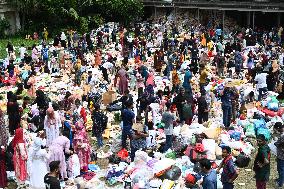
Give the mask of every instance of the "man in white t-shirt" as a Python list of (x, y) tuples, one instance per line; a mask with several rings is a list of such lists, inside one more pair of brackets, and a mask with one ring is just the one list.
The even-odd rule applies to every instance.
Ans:
[(24, 45), (23, 43), (19, 49), (20, 56), (21, 60), (24, 59), (24, 55), (26, 52), (26, 47), (25, 49)]
[(263, 72), (264, 71), (260, 71), (261, 69), (262, 68), (257, 68), (259, 72), (258, 73), (255, 78), (256, 85), (256, 89), (257, 89), (259, 94), (258, 95), (258, 101), (261, 101), (261, 99), (263, 96), (266, 91), (267, 93), (267, 87), (266, 78), (268, 74)]

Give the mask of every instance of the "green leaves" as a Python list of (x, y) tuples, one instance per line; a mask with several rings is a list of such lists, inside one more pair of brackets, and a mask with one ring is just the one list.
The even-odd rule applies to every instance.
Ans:
[(22, 16), (27, 17), (27, 18), (21, 21), (28, 25), (30, 23), (37, 24), (38, 26), (33, 28), (42, 27), (42, 21), (46, 22), (50, 30), (55, 30), (60, 29), (57, 27), (63, 26), (66, 28), (76, 28), (79, 24), (79, 29), (83, 31), (87, 31), (88, 29), (92, 29), (105, 21), (109, 21), (118, 22), (126, 24), (131, 22), (142, 15), (143, 11), (143, 5), (140, 0), (67, 0), (69, 1), (63, 0), (6, 0), (10, 3), (16, 7), (20, 12)]

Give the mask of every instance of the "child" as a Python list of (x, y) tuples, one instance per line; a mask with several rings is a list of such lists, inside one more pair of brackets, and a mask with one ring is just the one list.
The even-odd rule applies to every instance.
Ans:
[(145, 126), (140, 120), (135, 124), (133, 125), (132, 130), (131, 151), (131, 155), (130, 155), (132, 163), (134, 160), (135, 156), (135, 152), (140, 149), (141, 149), (145, 150), (147, 147), (146, 143), (146, 139), (149, 135), (147, 126)]
[(152, 121), (150, 122), (148, 122), (148, 130), (149, 136), (146, 138), (147, 148), (155, 148), (157, 144), (156, 138), (158, 133), (154, 128), (153, 125), (154, 125)]
[(71, 155), (68, 160), (67, 163), (67, 167), (68, 177), (73, 179), (80, 175), (80, 164), (78, 155), (74, 153), (74, 149), (72, 148), (70, 148), (70, 155)]

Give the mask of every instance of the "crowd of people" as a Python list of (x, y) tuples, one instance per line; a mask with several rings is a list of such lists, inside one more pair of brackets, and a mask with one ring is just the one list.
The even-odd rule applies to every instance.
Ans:
[[(174, 134), (174, 129), (179, 125), (186, 125), (190, 128), (193, 123), (205, 124), (217, 114), (212, 113), (215, 109), (214, 102), (221, 103), (222, 130), (226, 131), (233, 130), (238, 120), (246, 116), (246, 105), (252, 102), (256, 104), (267, 98), (268, 92), (277, 92), (279, 100), (283, 99), (283, 73), (282, 69), (284, 57), (284, 33), (282, 27), (276, 27), (270, 30), (246, 29), (225, 34), (219, 26), (178, 26), (173, 22), (161, 18), (157, 24), (138, 24), (131, 28), (125, 28), (116, 24), (108, 24), (81, 36), (76, 31), (63, 32), (50, 43), (46, 35), (39, 45), (33, 45), (31, 55), (24, 45), (18, 49), (9, 42), (7, 46), (8, 57), (1, 63), (0, 86), (6, 89), (2, 96), (5, 103), (1, 106), (0, 117), (0, 188), (8, 187), (7, 171), (14, 171), (18, 188), (41, 188), (60, 189), (60, 182), (77, 177), (88, 171), (88, 165), (91, 161), (91, 156), (109, 142), (102, 136), (111, 121), (104, 111), (119, 112), (121, 123), (121, 138), (119, 148), (129, 150), (130, 155), (126, 162), (131, 164), (135, 159), (135, 153), (141, 149), (147, 152), (150, 148), (163, 153), (175, 148), (177, 138)], [(217, 174), (221, 173), (221, 180), (224, 189), (234, 188), (234, 181), (238, 176), (238, 170), (234, 164), (231, 146), (222, 146), (222, 162), (214, 170), (213, 162), (206, 158), (200, 159), (200, 174), (193, 175), (189, 174), (184, 180), (184, 188), (217, 189)], [(269, 140), (264, 134), (257, 134), (258, 149), (253, 168), (255, 172), (256, 188), (265, 189), (270, 175), (270, 155)], [(277, 169), (279, 177), (276, 181), (276, 187), (282, 187), (284, 182), (283, 132), (284, 125), (280, 122), (275, 123), (274, 132), (277, 151)], [(70, 79), (69, 90), (57, 86), (55, 92), (64, 91), (55, 100), (50, 98), (52, 91), (43, 89), (37, 85), (42, 74), (55, 78)], [(245, 81), (254, 87), (247, 94), (234, 84), (235, 80)], [(105, 104), (102, 91), (115, 91), (120, 97)], [(208, 86), (221, 80), (225, 84), (218, 93), (212, 92)], [(157, 127), (162, 128), (164, 141), (157, 149), (158, 133)], [(92, 125), (87, 129), (88, 116), (91, 117)], [(32, 132), (33, 137), (30, 144), (27, 138)], [(80, 96), (73, 89), (84, 91)], [(157, 108), (152, 104), (159, 104)], [(154, 109), (158, 109), (155, 115)]]

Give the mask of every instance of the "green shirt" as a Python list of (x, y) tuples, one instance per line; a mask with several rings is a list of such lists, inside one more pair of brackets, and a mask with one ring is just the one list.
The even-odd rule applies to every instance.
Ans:
[[(254, 164), (255, 177), (257, 181), (268, 181), (269, 179), (270, 171), (270, 149), (268, 145), (267, 144), (258, 148), (258, 152), (255, 159)], [(264, 163), (264, 159), (267, 159), (269, 162), (269, 163), (262, 167), (259, 167), (257, 163), (263, 164)]]

